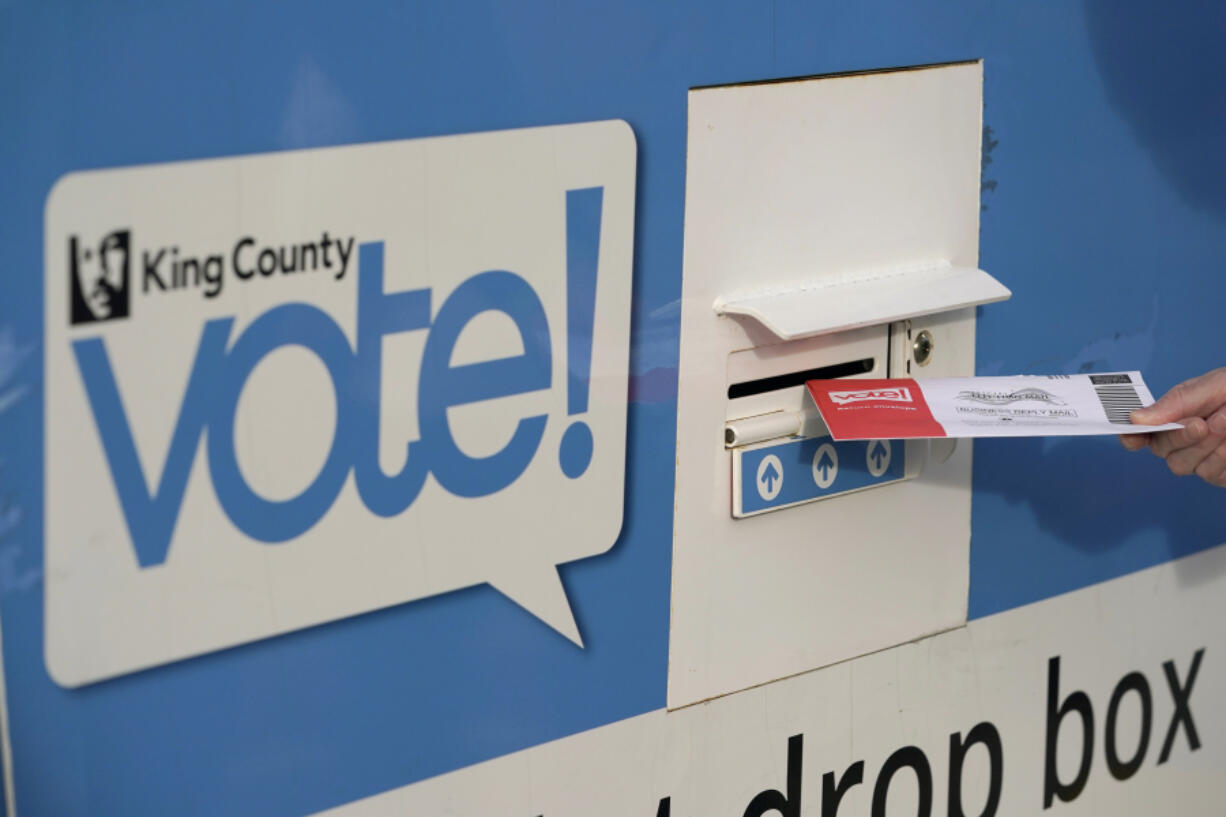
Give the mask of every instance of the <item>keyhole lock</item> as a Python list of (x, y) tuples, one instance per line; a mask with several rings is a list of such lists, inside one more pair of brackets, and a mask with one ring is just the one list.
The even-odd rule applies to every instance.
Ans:
[(928, 330), (922, 330), (916, 337), (912, 345), (913, 360), (920, 366), (925, 366), (930, 362), (932, 353), (935, 345), (933, 337)]

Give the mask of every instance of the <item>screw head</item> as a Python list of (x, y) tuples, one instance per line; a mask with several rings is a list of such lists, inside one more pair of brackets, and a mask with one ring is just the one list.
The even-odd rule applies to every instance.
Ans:
[(927, 330), (922, 330), (916, 337), (912, 345), (912, 353), (914, 361), (920, 366), (925, 366), (930, 362), (935, 343), (932, 334)]

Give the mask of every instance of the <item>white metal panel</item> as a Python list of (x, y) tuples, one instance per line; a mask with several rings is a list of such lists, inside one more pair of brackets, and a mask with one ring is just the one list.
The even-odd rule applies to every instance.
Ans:
[[(679, 371), (677, 466), (668, 702), (670, 708), (740, 690), (965, 623), (970, 524), (970, 446), (962, 446), (945, 462), (929, 463), (922, 478), (737, 521), (730, 516), (731, 456), (723, 445), (724, 420), (788, 405), (731, 413), (727, 404), (728, 356), (737, 350), (780, 343), (776, 334), (743, 315), (717, 316), (711, 307), (717, 298), (848, 281), (848, 271), (933, 268), (946, 261), (954, 268), (977, 270), (982, 70), (978, 63), (884, 73), (696, 90), (690, 94), (686, 213)], [(924, 319), (941, 327), (941, 347), (920, 376), (973, 374), (974, 309), (965, 309)], [(837, 346), (843, 334), (821, 336)]]

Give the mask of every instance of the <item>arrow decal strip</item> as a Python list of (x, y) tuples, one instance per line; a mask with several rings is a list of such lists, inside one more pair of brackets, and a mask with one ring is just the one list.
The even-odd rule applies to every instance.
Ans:
[(905, 443), (884, 440), (838, 442), (827, 436), (776, 440), (732, 450), (733, 493), (732, 516), (739, 518), (780, 509), (902, 480), (906, 473)]

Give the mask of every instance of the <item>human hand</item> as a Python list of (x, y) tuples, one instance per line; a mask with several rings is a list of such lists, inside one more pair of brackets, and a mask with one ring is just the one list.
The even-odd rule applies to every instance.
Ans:
[(1226, 366), (1178, 384), (1153, 405), (1132, 412), (1131, 419), (1135, 424), (1156, 425), (1171, 422), (1181, 422), (1185, 428), (1171, 431), (1142, 434), (1121, 435), (1120, 439), (1126, 449), (1134, 451), (1148, 446), (1154, 454), (1165, 459), (1170, 470), (1177, 475), (1197, 475), (1210, 484), (1226, 488)]

